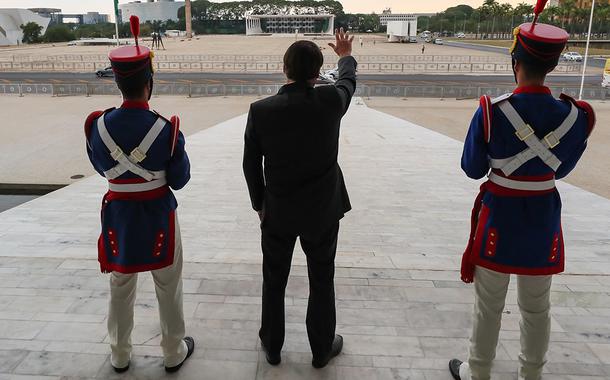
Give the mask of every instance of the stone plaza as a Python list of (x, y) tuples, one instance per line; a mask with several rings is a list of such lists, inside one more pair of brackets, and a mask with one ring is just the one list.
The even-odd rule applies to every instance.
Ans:
[[(251, 210), (241, 166), (245, 114), (189, 136), (186, 147), (192, 162), (192, 182), (177, 194), (185, 254), (184, 281), (187, 333), (196, 338), (197, 350), (178, 374), (166, 378), (239, 380), (268, 379), (380, 380), (401, 379), (450, 380), (446, 362), (453, 357), (467, 358), (474, 288), (459, 281), (460, 258), (468, 236), (470, 210), (479, 184), (466, 178), (460, 168), (461, 143), (436, 132), (370, 108), (357, 97), (343, 123), (340, 160), (354, 209), (342, 220), (336, 274), (338, 332), (345, 337), (344, 353), (323, 370), (313, 369), (304, 325), (308, 288), (304, 254), (297, 249), (286, 297), (287, 333), (282, 365), (273, 368), (266, 363), (257, 336), (260, 317), (261, 275), (260, 233), (256, 214)], [(141, 274), (137, 300), (132, 367), (125, 375), (115, 375), (110, 366), (106, 327), (108, 276), (100, 274), (96, 256), (100, 200), (107, 187), (102, 177), (91, 177), (0, 214), (0, 375), (0, 379), (31, 379), (96, 378), (157, 379), (166, 377), (162, 363), (156, 301), (150, 274)], [(600, 380), (610, 378), (610, 200), (563, 182), (558, 185), (564, 201), (564, 228), (567, 256), (567, 273), (554, 277), (551, 344), (544, 378), (548, 380)], [(510, 287), (494, 371), (494, 380), (516, 379), (519, 348), (519, 315), (514, 284)]]

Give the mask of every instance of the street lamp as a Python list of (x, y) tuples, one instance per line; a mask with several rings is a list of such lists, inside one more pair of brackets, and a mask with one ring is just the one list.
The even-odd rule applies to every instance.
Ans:
[(582, 100), (586, 70), (588, 61), (588, 55), (591, 35), (593, 19), (594, 18), (595, 0), (593, 0), (591, 8), (590, 20), (588, 30), (585, 54), (583, 65), (581, 83), (579, 95), (579, 100)]

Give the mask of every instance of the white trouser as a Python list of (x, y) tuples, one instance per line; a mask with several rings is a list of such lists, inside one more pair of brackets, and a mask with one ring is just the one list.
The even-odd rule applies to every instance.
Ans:
[[(161, 344), (164, 356), (164, 365), (170, 368), (179, 364), (186, 358), (188, 349), (183, 339), (185, 335), (185, 327), (183, 311), (182, 262), (182, 247), (179, 224), (176, 217), (175, 234), (175, 249), (173, 265), (157, 270), (151, 271), (155, 285), (155, 289), (159, 307), (161, 333), (162, 337)], [(131, 334), (133, 327), (134, 305), (136, 296), (137, 280), (137, 274), (123, 274), (113, 271), (110, 278), (110, 288), (111, 292), (108, 324), (109, 337), (111, 348), (111, 364), (117, 368), (125, 368), (129, 363), (131, 352)]]
[[(489, 380), (492, 364), (495, 357), (505, 300), (510, 279), (510, 275), (493, 271), (477, 266), (474, 279), (475, 294), (474, 315), (474, 323), (471, 341), (469, 361), (460, 367), (460, 376), (462, 380)], [(550, 334), (550, 294), (552, 275), (534, 276), (518, 275), (518, 303), (521, 314), (520, 329), (521, 335), (520, 339), (521, 349), (519, 356), (520, 365), (519, 377), (528, 380), (540, 380), (543, 367), (546, 362), (546, 356)]]

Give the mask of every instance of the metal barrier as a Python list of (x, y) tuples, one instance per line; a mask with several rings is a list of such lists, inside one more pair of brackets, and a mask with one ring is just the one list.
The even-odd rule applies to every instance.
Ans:
[[(443, 63), (510, 63), (510, 57), (506, 56), (488, 55), (438, 55), (413, 54), (409, 55), (354, 55), (359, 62), (386, 62), (401, 63), (420, 62)], [(158, 53), (154, 59), (160, 62), (200, 62), (204, 61), (213, 62), (280, 62), (284, 59), (282, 55), (242, 55), (194, 54), (186, 55), (164, 54)], [(58, 55), (12, 55), (0, 56), (0, 62), (93, 62), (108, 61), (107, 54), (60, 54)], [(336, 62), (338, 59), (337, 55), (327, 54), (324, 61), (332, 62)]]
[[(484, 95), (497, 96), (510, 92), (515, 88), (511, 86), (490, 86), (474, 87), (466, 85), (429, 86), (423, 85), (418, 86), (388, 85), (358, 85), (355, 96), (370, 97), (414, 97), (437, 98), (476, 98)], [(171, 83), (167, 84), (157, 84), (154, 88), (154, 96), (210, 97), (215, 96), (270, 96), (276, 94), (281, 86), (280, 84), (257, 85), (259, 84), (230, 85), (218, 84), (213, 85), (203, 84)], [(9, 95), (24, 96), (31, 95), (64, 96), (115, 95), (120, 95), (115, 84), (0, 84), (0, 95)], [(610, 89), (585, 87), (584, 95), (585, 99), (601, 100), (610, 99)], [(579, 87), (551, 87), (552, 92), (558, 96), (561, 92), (577, 98)]]
[[(360, 73), (512, 73), (511, 63), (486, 63), (440, 62), (413, 62), (409, 63), (393, 62), (359, 62), (359, 69)], [(155, 70), (171, 72), (249, 72), (278, 73), (282, 72), (283, 62), (259, 62), (255, 61), (249, 62), (208, 61), (192, 62), (164, 61), (154, 61)], [(32, 71), (47, 72), (93, 72), (108, 66), (108, 62), (49, 61), (45, 62), (0, 62), (0, 71), (7, 71), (28, 72)], [(579, 73), (582, 69), (582, 64), (576, 63), (571, 64), (562, 63), (555, 70), (560, 73)], [(322, 68), (329, 70), (336, 67), (336, 63), (326, 62)]]

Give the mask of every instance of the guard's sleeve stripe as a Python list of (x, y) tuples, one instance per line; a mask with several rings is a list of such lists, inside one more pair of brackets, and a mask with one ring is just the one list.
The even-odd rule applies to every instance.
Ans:
[(492, 106), (491, 97), (485, 95), (480, 98), (480, 104), (483, 113), (484, 125), (483, 124), (485, 142), (489, 144), (491, 137), (491, 132), (492, 110)]
[(178, 116), (172, 116), (170, 120), (171, 121), (172, 129), (172, 135), (171, 146), (170, 155), (173, 156), (177, 142), (179, 134), (180, 122), (180, 120)]

